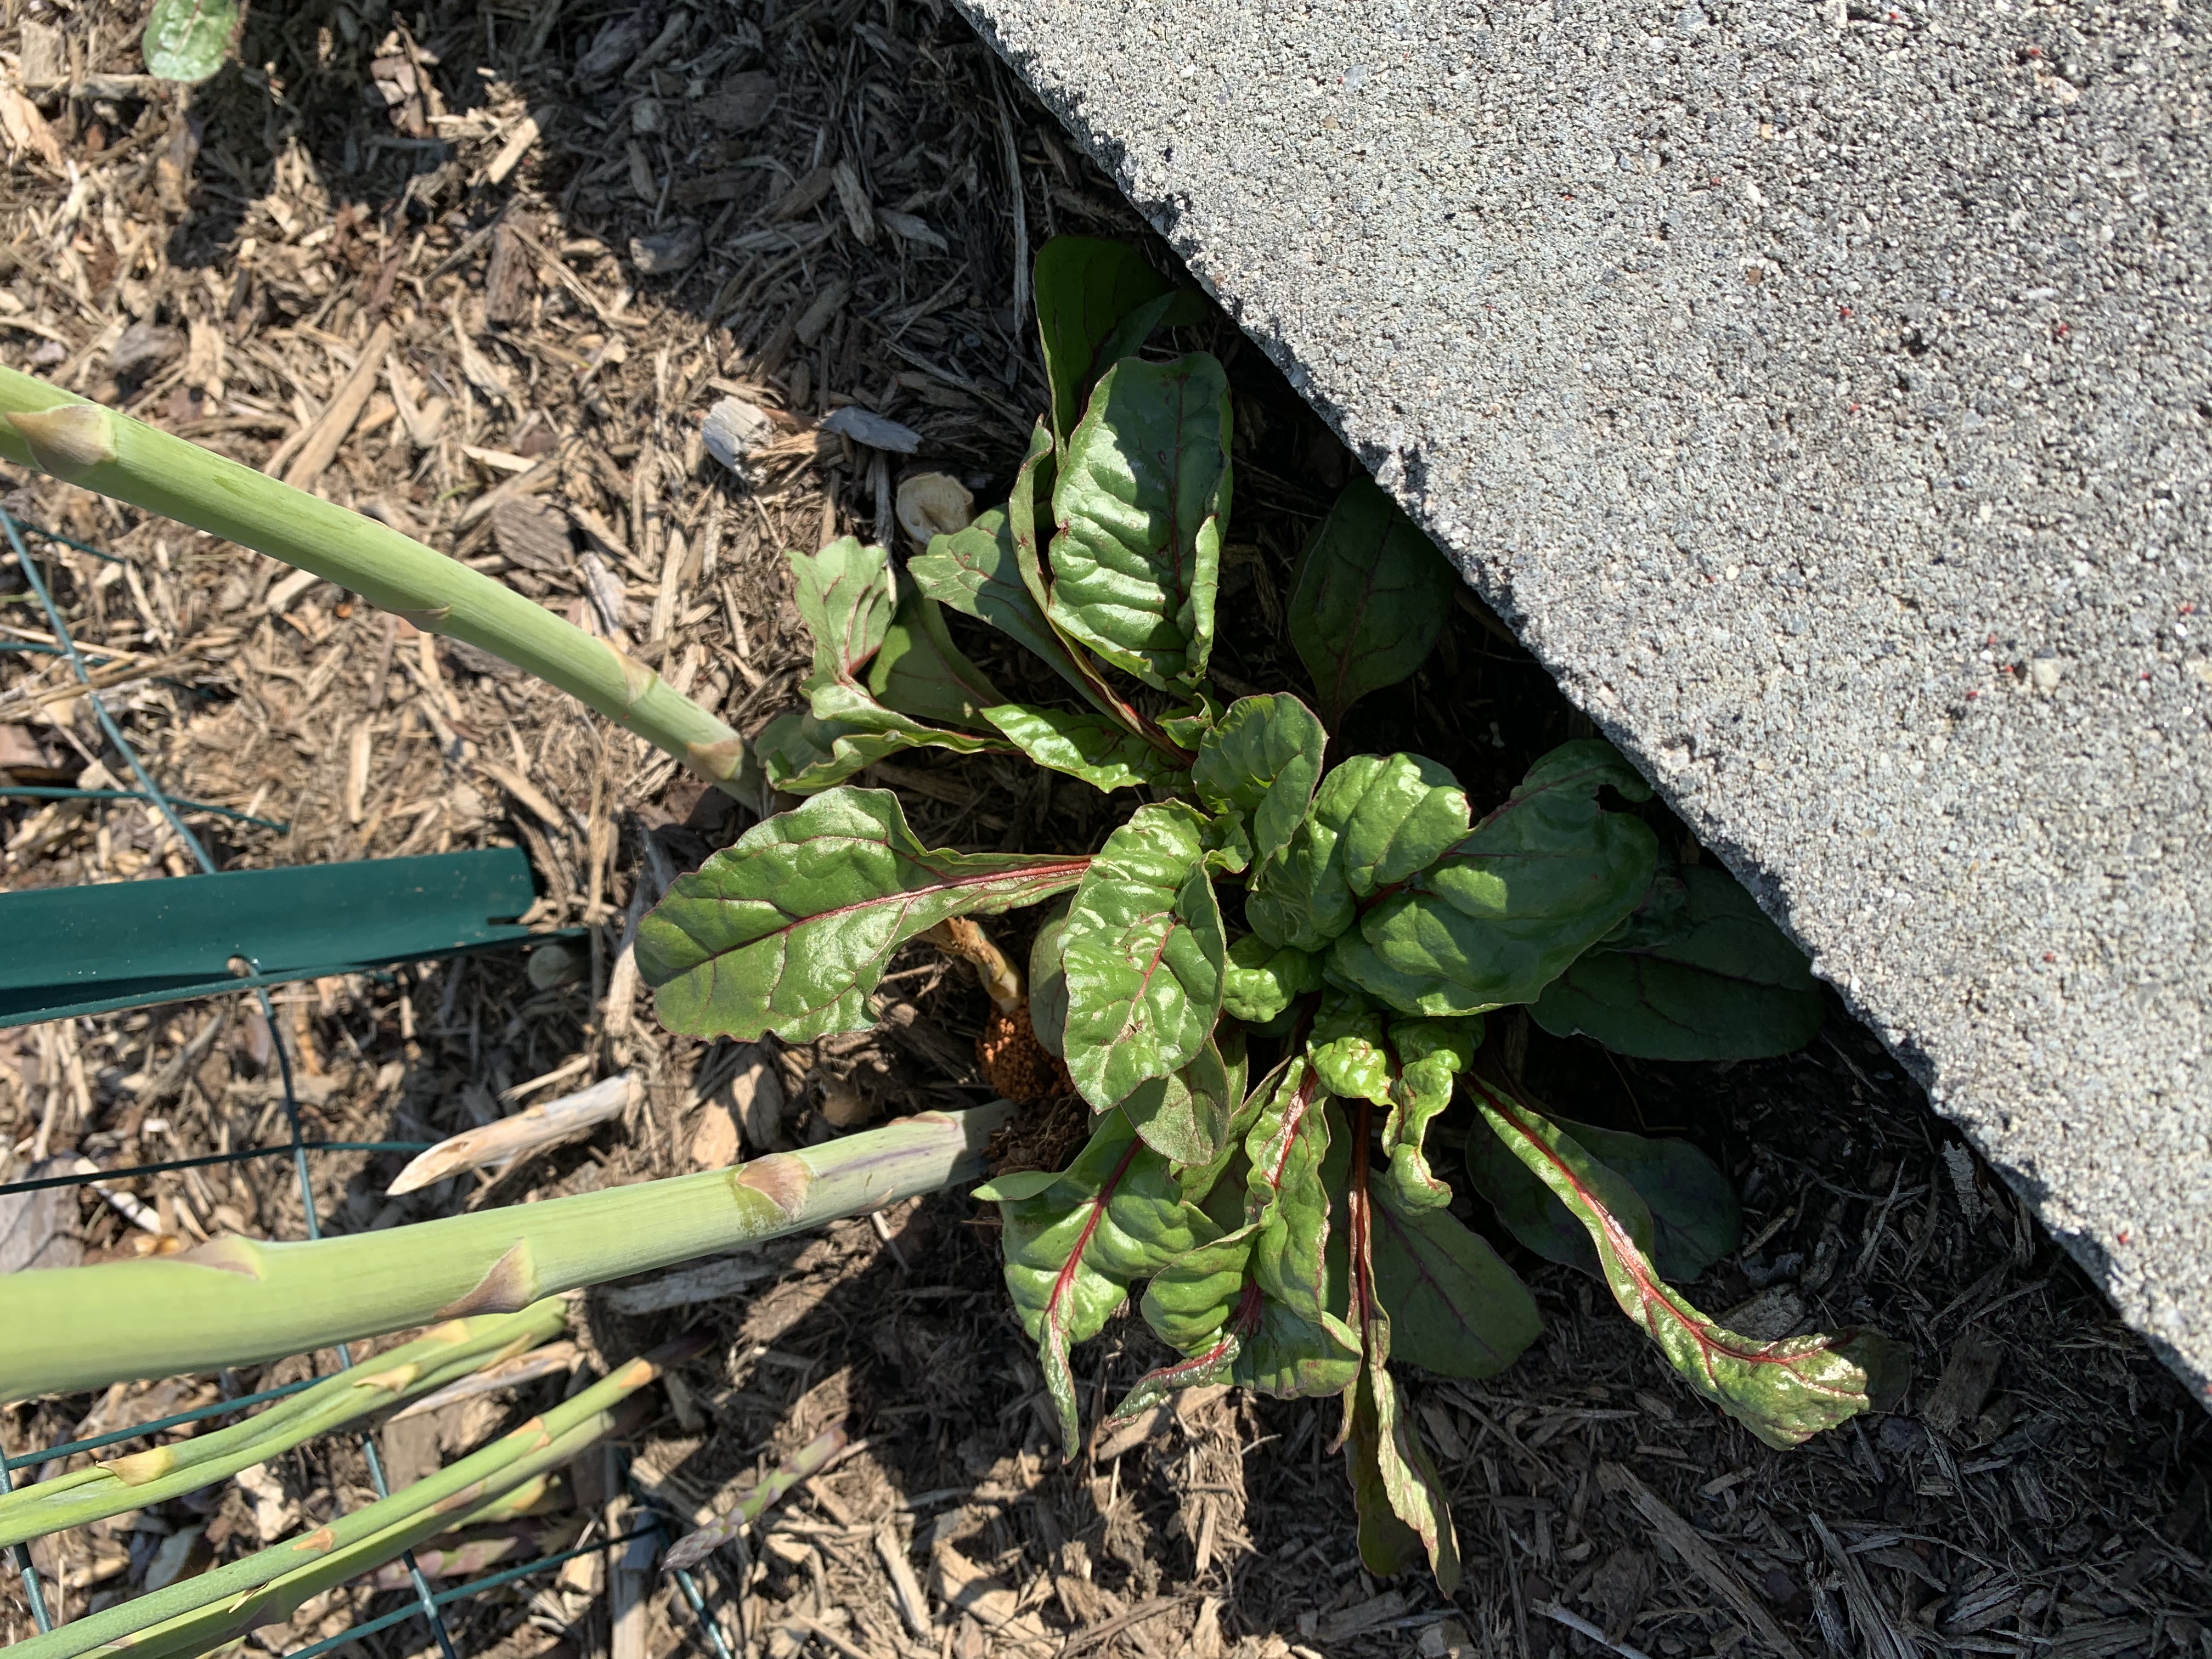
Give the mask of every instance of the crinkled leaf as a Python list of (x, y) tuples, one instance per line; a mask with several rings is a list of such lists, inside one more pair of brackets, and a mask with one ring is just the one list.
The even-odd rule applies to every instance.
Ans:
[(1149, 1079), (1135, 1086), (1121, 1106), (1146, 1144), (1179, 1165), (1209, 1165), (1222, 1153), (1234, 1114), (1243, 1101), (1245, 1074), (1244, 1047), (1239, 1036), (1226, 1045), (1210, 1038), (1188, 1063), (1164, 1077)]
[(921, 591), (911, 591), (901, 597), (896, 613), (869, 667), (867, 685), (878, 701), (892, 710), (925, 720), (938, 720), (978, 729), (989, 729), (983, 711), (1005, 700), (981, 669), (960, 651), (949, 635), (938, 604)]
[(1459, 578), (1450, 565), (1381, 488), (1361, 477), (1348, 485), (1306, 544), (1287, 615), (1291, 640), (1314, 680), (1322, 717), (1334, 730), (1352, 702), (1367, 693), (1404, 679), (1419, 669), (1449, 617)]
[(1066, 988), (1060, 956), (1068, 905), (1064, 902), (1054, 908), (1033, 939), (1029, 963), (1029, 1006), (1032, 1028), (1042, 1046), (1054, 1057), (1064, 1057), (1066, 1010)]
[(1433, 1489), (1403, 1480), (1405, 1462), (1379, 1419), (1376, 1394), (1389, 1394), (1393, 1428), (1397, 1427), (1398, 1403), (1394, 1381), (1388, 1373), (1364, 1364), (1347, 1402), (1344, 1451), (1355, 1505), (1356, 1534), (1361, 1565), (1376, 1577), (1392, 1577), (1415, 1570), (1427, 1553), (1423, 1534), (1398, 1513), (1395, 1488), (1404, 1489), (1413, 1507), (1443, 1515), (1441, 1538), (1450, 1540), (1449, 1586), (1439, 1571), (1439, 1587), (1448, 1594), (1458, 1577), (1456, 1541), (1440, 1485)]
[(222, 68), (237, 28), (239, 12), (236, 0), (156, 0), (146, 19), (142, 39), (142, 53), (149, 75), (162, 80), (194, 84), (209, 79)]
[(1428, 1125), (1450, 1102), (1456, 1077), (1468, 1067), (1483, 1034), (1480, 1020), (1393, 1019), (1387, 1037), (1393, 1074), (1381, 1146), (1389, 1163), (1381, 1180), (1401, 1205), (1416, 1208), (1438, 1208), (1450, 1200), (1450, 1188), (1433, 1175), (1425, 1157), (1425, 1139)]
[(1564, 744), (1539, 761), (1508, 801), (1443, 857), (1361, 915), (1358, 933), (1340, 937), (1328, 960), (1329, 975), (1410, 1014), (1459, 1016), (1533, 999), (1573, 960), (1620, 922), (1648, 890), (1656, 860), (1656, 840), (1640, 819), (1600, 808), (1597, 790), (1609, 785), (1631, 799), (1648, 799), (1650, 789), (1609, 745), (1594, 738)]
[(1558, 1125), (1477, 1080), (1478, 1103), (1493, 1131), (1584, 1225), (1598, 1254), (1607, 1282), (1622, 1309), (1641, 1325), (1688, 1385), (1771, 1445), (1787, 1448), (1877, 1405), (1893, 1363), (1893, 1344), (1872, 1331), (1849, 1331), (1759, 1342), (1722, 1328), (1666, 1286), (1650, 1260), (1651, 1217), (1644, 1201), (1627, 1179), (1595, 1158)]
[(1200, 814), (1180, 802), (1144, 805), (1107, 839), (1075, 894), (1063, 932), (1061, 956), (1066, 986), (1066, 1059), (1077, 1089), (1097, 1109), (1115, 1105), (1147, 1079), (1163, 1078), (1189, 1062), (1206, 1042), (1220, 1012), (1227, 947), (1219, 911), (1202, 859)]
[(1202, 1212), (1182, 1200), (1164, 1159), (1144, 1145), (1124, 1114), (1107, 1113), (1072, 1166), (1048, 1185), (1005, 1180), (976, 1189), (977, 1197), (999, 1200), (1004, 1227), (1005, 1277), (1026, 1334), (1038, 1344), (1046, 1383), (1060, 1417), (1066, 1455), (1073, 1457), (1080, 1441), (1075, 1386), (1067, 1362), (1071, 1346), (1096, 1334), (1126, 1297), (1129, 1285), (1211, 1239), (1216, 1231)]
[(1164, 365), (1127, 357), (1104, 373), (1066, 447), (1051, 498), (1059, 532), (1051, 539), (1048, 616), (1065, 635), (1148, 684), (1164, 690), (1194, 686), (1203, 677), (1212, 646), (1220, 544), (1230, 502), (1230, 406), (1225, 375), (1212, 356), (1194, 354)]
[(1210, 868), (1232, 873), (1243, 873), (1249, 866), (1252, 855), (1250, 836), (1241, 815), (1223, 812), (1210, 818), (1201, 836), (1204, 854)]
[(1215, 812), (1236, 812), (1249, 820), (1252, 855), (1264, 860), (1283, 850), (1311, 804), (1321, 775), (1327, 735), (1318, 718), (1297, 698), (1284, 694), (1245, 696), (1232, 703), (1218, 725), (1202, 736), (1190, 780), (1200, 801)]
[(1226, 711), (1216, 697), (1200, 687), (1189, 693), (1194, 701), (1178, 711), (1161, 715), (1157, 721), (1160, 730), (1172, 740), (1195, 753), (1206, 735), (1224, 720)]
[(1255, 933), (1238, 939), (1230, 949), (1224, 979), (1224, 1012), (1252, 1024), (1264, 1024), (1283, 1012), (1296, 998), (1321, 988), (1320, 963), (1310, 953), (1271, 944)]
[(1048, 240), (1036, 255), (1032, 281), (1042, 354), (1052, 394), (1052, 430), (1063, 445), (1077, 423), (1089, 393), (1099, 375), (1116, 360), (1139, 349), (1153, 330), (1176, 319), (1190, 300), (1151, 265), (1136, 248), (1119, 241), (1064, 235)]
[(1804, 955), (1759, 909), (1748, 893), (1723, 872), (1693, 865), (1679, 872), (1686, 895), (1660, 928), (1635, 929), (1622, 941), (1602, 943), (1573, 962), (1531, 1006), (1531, 1017), (1554, 1036), (1587, 1035), (1619, 1053), (1650, 1059), (1717, 1060), (1761, 1057), (1793, 1052), (1818, 1035), (1826, 1007)]
[(858, 674), (879, 650), (896, 609), (896, 584), (885, 549), (865, 545), (849, 534), (828, 544), (813, 556), (790, 550), (786, 554), (795, 576), (794, 603), (813, 640), (813, 665), (806, 687), (842, 680), (858, 684)]
[(1247, 1218), (1261, 1225), (1254, 1242), (1250, 1272), (1263, 1297), (1283, 1304), (1306, 1321), (1317, 1322), (1326, 1305), (1326, 1249), (1330, 1206), (1320, 1172), (1331, 1146), (1326, 1092), (1315, 1072), (1294, 1060), (1247, 1134)]
[(1163, 750), (1098, 713), (1006, 704), (981, 711), (987, 720), (1037, 765), (1078, 778), (1103, 791), (1149, 785), (1172, 790), (1187, 785), (1188, 775)]
[(1341, 827), (1340, 802), (1319, 799), (1279, 853), (1257, 863), (1246, 896), (1246, 918), (1256, 935), (1274, 945), (1320, 953), (1352, 926), (1357, 915), (1355, 902), (1344, 878), (1340, 844)]
[(1332, 770), (1323, 783), (1316, 811), (1340, 824), (1340, 854), (1345, 881), (1356, 899), (1364, 899), (1422, 871), (1468, 837), (1470, 817), (1467, 797), (1447, 768), (1419, 756), (1399, 754), (1355, 756)]
[(754, 740), (755, 755), (775, 788), (794, 794), (813, 794), (843, 782), (877, 761), (924, 744), (903, 732), (876, 731), (842, 721), (821, 720), (808, 711), (790, 711), (772, 719)]
[(638, 928), (636, 961), (643, 981), (658, 990), (659, 1018), (673, 1032), (751, 1040), (768, 1030), (794, 1042), (872, 1024), (870, 998), (892, 951), (925, 929), (954, 915), (996, 913), (1038, 902), (1077, 884), (1091, 861), (1081, 857), (969, 854), (925, 848), (910, 832), (895, 796), (887, 792), (843, 787), (759, 823), (696, 872), (679, 878)]
[[(1650, 1255), (1660, 1277), (1676, 1283), (1692, 1280), (1735, 1249), (1741, 1229), (1737, 1198), (1725, 1176), (1699, 1149), (1683, 1140), (1651, 1139), (1626, 1132), (1603, 1129), (1553, 1116), (1552, 1120), (1593, 1158), (1626, 1180), (1649, 1208), (1653, 1231)], [(1586, 1227), (1513, 1152), (1496, 1136), (1478, 1134), (1469, 1138), (1467, 1152), (1468, 1171), (1476, 1188), (1519, 1241), (1545, 1259), (1577, 1267), (1596, 1278), (1605, 1275)]]
[(1389, 1105), (1394, 1071), (1385, 1048), (1383, 1012), (1361, 995), (1333, 988), (1321, 1000), (1307, 1039), (1307, 1057), (1328, 1092), (1342, 1099), (1362, 1099)]

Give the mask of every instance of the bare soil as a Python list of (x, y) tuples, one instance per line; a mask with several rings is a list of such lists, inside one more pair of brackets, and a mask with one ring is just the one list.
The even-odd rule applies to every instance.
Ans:
[[(621, 1451), (573, 1469), (564, 1504), (520, 1528), (509, 1561), (605, 1535), (657, 1505), (680, 1532), (836, 1422), (861, 1444), (703, 1571), (710, 1616), (745, 1653), (1218, 1655), (1600, 1652), (1568, 1614), (1626, 1655), (2212, 1656), (2206, 1419), (1872, 1040), (1839, 1012), (1800, 1055), (1725, 1066), (1631, 1062), (1506, 1019), (1492, 1029), (1533, 1090), (1576, 1117), (1695, 1140), (1738, 1182), (1747, 1243), (1689, 1293), (1757, 1335), (1869, 1322), (1911, 1344), (1915, 1382), (1905, 1406), (1782, 1454), (1690, 1399), (1595, 1284), (1498, 1243), (1537, 1290), (1548, 1334), (1490, 1384), (1416, 1380), (1412, 1396), (1454, 1484), (1467, 1578), (1449, 1602), (1425, 1582), (1375, 1583), (1358, 1565), (1331, 1403), (1212, 1397), (1065, 1462), (1053, 1447), (1037, 1371), (1000, 1291), (989, 1210), (949, 1194), (767, 1252), (780, 1272), (723, 1299), (632, 1317), (608, 1289), (579, 1298), (580, 1375), (694, 1326), (714, 1334)], [(947, 470), (997, 501), (1042, 396), (1017, 274), (1051, 234), (1119, 234), (1170, 256), (952, 14), (916, 0), (501, 0), (257, 6), (235, 65), (191, 92), (140, 79), (137, 4), (8, 4), (0, 35), (0, 358), (270, 471), (330, 451), (311, 486), (426, 539), (626, 645), (747, 732), (790, 704), (806, 655), (781, 550), (882, 533), (899, 468)], [(125, 561), (33, 543), (76, 638), (106, 658), (109, 705), (166, 788), (288, 828), (191, 817), (231, 870), (519, 843), (540, 879), (533, 925), (592, 929), (572, 981), (539, 989), (515, 951), (288, 988), (274, 1033), (242, 997), (0, 1033), (0, 1180), (62, 1155), (120, 1166), (282, 1140), (274, 1042), (295, 1056), (310, 1136), (422, 1142), (627, 1069), (646, 1086), (626, 1119), (510, 1170), (386, 1198), (402, 1154), (319, 1155), (314, 1201), (326, 1231), (353, 1231), (655, 1177), (987, 1095), (973, 1054), (989, 1007), (963, 969), (917, 946), (889, 978), (882, 1030), (802, 1047), (708, 1045), (659, 1033), (623, 949), (641, 906), (749, 821), (651, 750), (522, 676), (242, 550), (29, 476), (4, 477), (8, 509)], [(1303, 688), (1280, 623), (1297, 550), (1352, 463), (1259, 354), (1221, 318), (1177, 342), (1222, 354), (1237, 391), (1237, 496), (1218, 666), (1228, 690)], [(70, 1616), (369, 1501), (358, 1443), (336, 1437), (208, 1492), (37, 1542), (33, 1559)], [(1589, 730), (1500, 624), (1468, 596), (1427, 670), (1358, 709), (1343, 742), (1431, 754), (1489, 801), (1548, 746)], [(130, 1182), (150, 1225), (90, 1193), (3, 1214), (49, 1264), (183, 1248), (223, 1230), (297, 1238), (306, 1217), (283, 1159)], [(708, 1650), (671, 1583), (647, 1575), (643, 1620), (610, 1625), (607, 1562), (596, 1555), (449, 1609), (456, 1650), (505, 1658)], [(925, 757), (875, 769), (933, 842), (974, 848), (1092, 848), (1132, 803), (991, 761)], [(155, 814), (130, 803), (0, 801), (0, 882), (11, 888), (175, 877), (191, 866)], [(15, 784), (129, 785), (57, 657), (0, 655), (0, 768)], [(21, 1452), (327, 1368), (319, 1357), (0, 1409), (0, 1445)], [(381, 1431), (392, 1479), (410, 1480), (562, 1395), (562, 1378)], [(325, 1595), (248, 1644), (280, 1654), (405, 1604), (404, 1591), (365, 1583)], [(1092, 1421), (1158, 1354), (1142, 1321), (1124, 1316), (1076, 1358)], [(705, 453), (700, 419), (726, 395), (769, 410), (779, 434), (750, 482)], [(920, 433), (911, 459), (858, 448), (815, 422), (851, 403)], [(13, 561), (0, 569), (0, 641), (52, 643)], [(1042, 690), (1042, 672), (963, 632), (995, 677)], [(389, 1655), (436, 1651), (414, 1620), (362, 1642)], [(31, 1630), (13, 1582), (0, 1583), (0, 1638)], [(902, 1615), (893, 1559), (921, 1590)]]

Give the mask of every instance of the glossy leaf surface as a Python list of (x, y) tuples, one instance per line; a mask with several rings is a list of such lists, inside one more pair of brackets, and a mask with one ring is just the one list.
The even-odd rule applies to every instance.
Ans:
[(1331, 771), (1321, 787), (1327, 799), (1316, 807), (1340, 826), (1340, 857), (1345, 880), (1355, 899), (1364, 899), (1413, 877), (1462, 842), (1469, 836), (1470, 817), (1467, 797), (1450, 772), (1438, 763), (1413, 754), (1353, 756)]
[(1173, 1073), (1193, 1059), (1209, 1037), (1220, 1011), (1227, 947), (1218, 908), (1202, 860), (1202, 817), (1187, 805), (1167, 803), (1143, 806), (1107, 839), (1076, 891), (1062, 934), (1061, 960), (1066, 984), (1066, 1059), (1077, 1089), (1098, 1110), (1118, 1103), (1140, 1083)]
[(1890, 1344), (1872, 1332), (1810, 1334), (1762, 1343), (1723, 1329), (1665, 1285), (1650, 1259), (1652, 1221), (1644, 1200), (1626, 1178), (1590, 1156), (1573, 1137), (1535, 1111), (1479, 1083), (1477, 1097), (1485, 1118), (1503, 1141), (1583, 1224), (1597, 1251), (1607, 1284), (1622, 1310), (1640, 1323), (1686, 1384), (1771, 1445), (1787, 1448), (1876, 1405), (1895, 1363)]
[(1043, 604), (1024, 581), (1008, 512), (994, 507), (959, 532), (933, 538), (927, 551), (908, 561), (908, 574), (918, 590), (933, 599), (991, 625), (1053, 665), (1071, 684), (1085, 690), (1089, 684), (1044, 614)]
[(1288, 624), (1291, 639), (1314, 681), (1322, 718), (1333, 730), (1359, 696), (1408, 678), (1420, 667), (1450, 616), (1459, 577), (1448, 562), (1380, 487), (1360, 477), (1347, 486), (1307, 543), (1290, 602)]
[(1190, 1061), (1164, 1077), (1150, 1079), (1135, 1086), (1121, 1106), (1146, 1144), (1179, 1165), (1208, 1165), (1218, 1157), (1225, 1146), (1232, 1117), (1243, 1097), (1245, 1067), (1242, 1037), (1231, 1040), (1227, 1054), (1219, 1042), (1209, 1039)]
[(1218, 725), (1202, 737), (1190, 780), (1200, 801), (1213, 811), (1240, 813), (1249, 823), (1251, 855), (1262, 860), (1283, 851), (1310, 807), (1321, 777), (1327, 734), (1316, 715), (1296, 697), (1278, 694), (1242, 697), (1231, 704)]
[(1048, 1180), (1011, 1176), (976, 1189), (976, 1197), (998, 1200), (1004, 1224), (1005, 1277), (1026, 1333), (1038, 1346), (1047, 1387), (1060, 1417), (1066, 1455), (1073, 1458), (1079, 1446), (1079, 1415), (1067, 1354), (1073, 1345), (1096, 1334), (1127, 1295), (1129, 1285), (1212, 1239), (1217, 1231), (1204, 1214), (1181, 1199), (1164, 1158), (1145, 1146), (1125, 1115), (1115, 1110), (1102, 1118), (1085, 1148), (1067, 1170)]
[(1055, 1057), (1064, 1057), (1066, 994), (1065, 978), (1060, 961), (1061, 937), (1068, 905), (1059, 905), (1039, 929), (1033, 940), (1029, 962), (1029, 1006), (1033, 1030), (1045, 1050)]
[(986, 720), (1038, 766), (1076, 777), (1102, 791), (1148, 785), (1170, 789), (1187, 784), (1188, 774), (1158, 747), (1100, 714), (1008, 704), (983, 709)]
[(1633, 801), (1648, 798), (1649, 788), (1610, 746), (1594, 739), (1565, 744), (1540, 759), (1508, 800), (1445, 856), (1361, 915), (1358, 934), (1340, 939), (1328, 961), (1331, 975), (1408, 1013), (1451, 1017), (1532, 1000), (1576, 957), (1613, 928), (1644, 896), (1656, 864), (1656, 840), (1640, 819), (1601, 808), (1596, 792), (1609, 785)]
[(1531, 1006), (1531, 1017), (1555, 1036), (1586, 1035), (1621, 1054), (1650, 1059), (1716, 1060), (1762, 1057), (1794, 1052), (1816, 1036), (1825, 1018), (1825, 1005), (1803, 953), (1768, 920), (1748, 893), (1723, 872), (1693, 865), (1680, 871), (1682, 900), (1642, 928), (1632, 925), (1623, 940), (1606, 942), (1572, 963)]
[(759, 823), (696, 872), (679, 878), (639, 927), (635, 955), (641, 978), (658, 991), (659, 1018), (673, 1032), (751, 1040), (769, 1030), (795, 1042), (872, 1024), (871, 995), (893, 950), (948, 916), (999, 912), (1039, 902), (1079, 882), (1091, 861), (1082, 857), (969, 854), (926, 848), (911, 835), (896, 798), (887, 792), (844, 787)]
[[(1555, 1116), (1550, 1118), (1590, 1157), (1627, 1181), (1649, 1208), (1654, 1229), (1650, 1255), (1661, 1277), (1673, 1282), (1692, 1281), (1735, 1248), (1741, 1234), (1741, 1212), (1735, 1194), (1727, 1179), (1702, 1151), (1687, 1142), (1601, 1128)], [(1594, 1277), (1604, 1277), (1598, 1254), (1584, 1225), (1502, 1140), (1494, 1135), (1476, 1134), (1468, 1140), (1468, 1176), (1520, 1242), (1546, 1259), (1581, 1268)]]
[(1541, 1333), (1541, 1318), (1532, 1294), (1487, 1242), (1442, 1208), (1408, 1205), (1392, 1183), (1374, 1182), (1374, 1276), (1381, 1303), (1392, 1316), (1395, 1355), (1443, 1376), (1477, 1378), (1495, 1375), (1510, 1366)]
[(141, 44), (145, 67), (151, 76), (167, 81), (196, 84), (217, 74), (227, 59), (240, 17), (236, 0), (157, 0), (146, 17)]
[(1202, 678), (1212, 646), (1221, 536), (1230, 501), (1230, 406), (1225, 375), (1212, 356), (1195, 354), (1163, 365), (1127, 357), (1104, 374), (1068, 443), (1051, 495), (1058, 532), (1050, 542), (1049, 617), (1070, 638), (1156, 689), (1174, 690), (1194, 685)]

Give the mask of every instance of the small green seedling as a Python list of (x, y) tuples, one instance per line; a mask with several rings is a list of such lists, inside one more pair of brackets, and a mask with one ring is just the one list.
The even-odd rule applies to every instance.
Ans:
[(144, 25), (142, 49), (148, 72), (159, 79), (187, 83), (198, 83), (216, 75), (228, 58), (239, 30), (241, 9), (236, 0), (155, 0)]
[[(640, 930), (638, 959), (666, 1024), (683, 1033), (805, 1041), (872, 1023), (872, 993), (897, 947), (945, 920), (1062, 900), (1038, 935), (1030, 968), (1034, 1031), (1093, 1111), (1091, 1139), (1066, 1169), (1005, 1174), (980, 1190), (1003, 1214), (1006, 1282), (1041, 1358), (1069, 1453), (1080, 1440), (1071, 1352), (1131, 1297), (1179, 1359), (1143, 1378), (1114, 1411), (1123, 1419), (1194, 1383), (1234, 1382), (1275, 1395), (1340, 1395), (1364, 1560), (1380, 1573), (1425, 1559), (1448, 1587), (1458, 1566), (1446, 1496), (1389, 1368), (1394, 1358), (1446, 1376), (1486, 1377), (1510, 1364), (1540, 1334), (1535, 1301), (1488, 1243), (1458, 1218), (1425, 1144), (1431, 1122), (1461, 1093), (1477, 1109), (1468, 1176), (1530, 1249), (1597, 1273), (1691, 1388), (1771, 1445), (1790, 1446), (1868, 1407), (1887, 1382), (1887, 1345), (1865, 1331), (1758, 1341), (1721, 1328), (1665, 1282), (1695, 1278), (1736, 1245), (1736, 1206), (1722, 1176), (1696, 1149), (1552, 1119), (1480, 1053), (1486, 1013), (1523, 1005), (1543, 1028), (1655, 1059), (1736, 1058), (1789, 1052), (1818, 1030), (1823, 1009), (1803, 958), (1725, 876), (1669, 863), (1633, 805), (1650, 787), (1606, 743), (1572, 741), (1541, 758), (1508, 799), (1479, 818), (1451, 773), (1422, 756), (1356, 754), (1324, 764), (1330, 729), (1358, 698), (1417, 672), (1447, 616), (1456, 575), (1386, 494), (1364, 480), (1346, 490), (1304, 549), (1289, 623), (1322, 711), (1285, 692), (1220, 701), (1206, 678), (1232, 483), (1230, 386), (1213, 356), (1146, 355), (1180, 299), (1131, 248), (1060, 238), (1039, 255), (1035, 289), (1053, 407), (1037, 423), (1007, 501), (908, 562), (848, 538), (791, 560), (816, 651), (804, 711), (772, 724), (759, 747), (770, 781), (811, 799), (762, 823), (675, 885)], [(913, 748), (1005, 752), (1139, 802), (1089, 856), (933, 851), (912, 836), (894, 794), (843, 781), (875, 760)], [(951, 639), (942, 606), (995, 627), (1048, 663), (1073, 695), (1054, 705), (1009, 702)]]

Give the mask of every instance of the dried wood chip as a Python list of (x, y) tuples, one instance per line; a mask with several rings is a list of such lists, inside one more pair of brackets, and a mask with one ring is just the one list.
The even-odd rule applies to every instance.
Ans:
[(489, 510), (494, 543), (499, 552), (510, 564), (556, 575), (568, 573), (574, 562), (568, 519), (559, 508), (544, 502), (510, 496), (500, 501)]
[[(1597, 1472), (1600, 1488), (1613, 1497), (1627, 1498), (1641, 1514), (1655, 1536), (1663, 1540), (1751, 1629), (1767, 1647), (1784, 1659), (1805, 1659), (1800, 1649), (1781, 1628), (1765, 1607), (1702, 1534), (1626, 1468), (1610, 1462), (1600, 1462)], [(1909, 1653), (1893, 1659), (1912, 1659)]]
[(2004, 1353), (2001, 1344), (1970, 1331), (1954, 1341), (1941, 1377), (1921, 1410), (1921, 1419), (1929, 1430), (1952, 1437), (1976, 1419), (1994, 1382)]
[(827, 197), (834, 187), (834, 169), (826, 165), (814, 168), (797, 181), (791, 189), (775, 199), (765, 210), (763, 216), (772, 222), (784, 222), (794, 219), (813, 210)]
[(778, 92), (777, 76), (766, 71), (750, 71), (732, 77), (720, 90), (699, 99), (696, 107), (710, 125), (728, 132), (750, 132), (764, 125), (773, 112)]
[(853, 404), (837, 409), (818, 422), (821, 429), (851, 438), (855, 442), (881, 450), (908, 454), (917, 453), (921, 442), (921, 434), (907, 426)]

